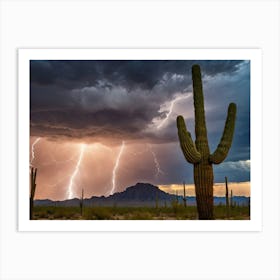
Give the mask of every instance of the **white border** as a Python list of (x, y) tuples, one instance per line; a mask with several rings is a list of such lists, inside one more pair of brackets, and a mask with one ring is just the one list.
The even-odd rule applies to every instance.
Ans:
[[(19, 159), (18, 164), (19, 176), (18, 180), (19, 184), (18, 189), (19, 204), (18, 211), (18, 231), (25, 231), (142, 231), (261, 231), (262, 227), (262, 160), (259, 152), (262, 148), (262, 130), (260, 126), (262, 122), (262, 93), (261, 50), (259, 49), (18, 49), (18, 77), (19, 117), (18, 121), (19, 139), (18, 143)], [(36, 59), (45, 60), (106, 60), (123, 59), (130, 60), (135, 59), (142, 60), (223, 60), (251, 60), (251, 123), (251, 220), (245, 221), (223, 221), (219, 220), (209, 221), (192, 220), (176, 221), (81, 221), (29, 220), (29, 104), (29, 62)]]

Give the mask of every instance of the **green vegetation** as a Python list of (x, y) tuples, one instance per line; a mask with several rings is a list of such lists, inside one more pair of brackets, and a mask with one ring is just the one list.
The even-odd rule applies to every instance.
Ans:
[[(115, 206), (107, 207), (85, 207), (84, 205), (82, 216), (80, 207), (48, 206), (34, 206), (34, 219), (64, 220), (193, 220), (197, 219), (197, 213), (196, 206), (185, 206), (180, 204), (175, 200), (174, 200), (171, 207), (113, 207)], [(217, 219), (244, 220), (250, 219), (248, 206), (236, 206), (230, 207), (229, 213), (229, 217), (227, 217), (227, 207), (224, 205), (214, 206), (214, 218)]]
[(212, 164), (219, 164), (225, 159), (231, 146), (234, 132), (236, 113), (236, 106), (233, 102), (229, 105), (227, 119), (225, 124), (224, 131), (219, 144), (213, 154), (210, 154), (207, 135), (207, 131), (205, 119), (203, 91), (200, 66), (195, 64), (192, 68), (193, 92), (195, 115), (195, 130), (196, 140), (194, 144), (191, 135), (187, 130), (183, 116), (177, 116), (177, 122), (178, 134), (181, 148), (186, 159), (190, 163), (194, 165), (194, 178), (199, 219), (209, 220), (214, 218), (213, 193), (213, 187), (214, 177)]

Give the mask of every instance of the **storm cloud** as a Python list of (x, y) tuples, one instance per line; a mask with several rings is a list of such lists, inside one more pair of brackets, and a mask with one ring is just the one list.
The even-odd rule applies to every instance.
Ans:
[[(236, 75), (242, 66), (244, 61), (134, 61), (41, 61), (33, 60), (30, 64), (31, 96), (31, 135), (38, 135), (47, 137), (78, 138), (90, 138), (95, 141), (99, 138), (106, 140), (107, 137), (121, 139), (125, 135), (128, 140), (143, 139), (157, 142), (160, 134), (161, 141), (174, 141), (176, 137), (170, 137), (169, 131), (154, 133), (148, 130), (153, 122), (163, 120), (168, 114), (168, 104), (177, 96), (192, 92), (191, 65), (197, 63), (201, 64), (203, 76), (207, 82), (217, 76), (221, 79)], [(233, 93), (231, 100), (235, 101), (236, 97)], [(209, 100), (213, 100), (214, 94)], [(161, 109), (165, 105), (166, 110)], [(190, 99), (189, 104), (193, 104)]]
[[(194, 115), (191, 70), (192, 64), (199, 64), (201, 68), (205, 101), (205, 111), (210, 150), (214, 151), (218, 144), (222, 135), (229, 103), (233, 102), (237, 103), (237, 116), (233, 143), (225, 163), (215, 168), (216, 182), (222, 182), (226, 175), (236, 181), (245, 181), (250, 179), (250, 168), (247, 163), (250, 158), (250, 61), (236, 60), (128, 60), (85, 60), (81, 61), (67, 60), (31, 60), (30, 65), (30, 131), (33, 141), (37, 137), (45, 138), (40, 144), (51, 150), (56, 145), (60, 147), (65, 143), (71, 147), (77, 143), (100, 143), (113, 150), (112, 158), (116, 156), (123, 140), (126, 144), (123, 161), (123, 177), (119, 179), (119, 190), (142, 180), (157, 184), (177, 184), (183, 181), (193, 183), (192, 166), (187, 164), (180, 150), (177, 133), (176, 116), (183, 115), (194, 140)], [(108, 192), (111, 173), (115, 161), (103, 159), (101, 152), (98, 156), (103, 166), (107, 166), (106, 179), (96, 173), (94, 179), (84, 175), (84, 180), (93, 194), (104, 195), (104, 184)], [(47, 180), (52, 169), (44, 169), (40, 181)], [(84, 170), (98, 164), (86, 156), (84, 160), (90, 163), (88, 168), (83, 162)], [(44, 168), (44, 158), (48, 158), (46, 154), (38, 159), (37, 164)], [(155, 156), (163, 173), (158, 174)], [(60, 189), (65, 190), (67, 183), (62, 181)], [(73, 167), (69, 161), (66, 173)], [(132, 157), (138, 150), (143, 151), (139, 155)], [(67, 160), (68, 154), (64, 154), (62, 160)], [(61, 156), (58, 149), (56, 158)], [(49, 190), (51, 185), (58, 187), (49, 182)]]

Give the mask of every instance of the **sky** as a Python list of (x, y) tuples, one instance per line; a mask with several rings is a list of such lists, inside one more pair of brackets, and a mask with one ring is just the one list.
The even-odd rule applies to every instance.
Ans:
[(30, 165), (38, 169), (37, 180), (36, 199), (44, 199), (61, 200), (74, 197), (79, 197), (83, 188), (86, 197), (108, 195), (122, 191), (138, 182), (147, 182), (158, 186), (165, 191), (172, 192), (176, 189), (180, 189), (184, 180), (193, 194), (193, 166), (186, 162), (179, 144), (176, 123), (176, 116), (183, 115), (194, 140), (194, 114), (191, 71), (192, 65), (199, 64), (201, 68), (203, 84), (206, 121), (210, 151), (214, 152), (222, 135), (229, 103), (235, 102), (237, 106), (237, 115), (233, 142), (229, 154), (223, 163), (214, 166), (215, 191), (220, 195), (220, 187), (226, 175), (235, 194), (250, 194), (250, 61), (236, 60), (171, 60), (167, 61), (159, 60), (94, 60), (30, 60)]

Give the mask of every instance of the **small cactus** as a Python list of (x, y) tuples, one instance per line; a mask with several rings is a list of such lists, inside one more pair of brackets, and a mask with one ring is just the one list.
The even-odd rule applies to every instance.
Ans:
[(82, 189), (82, 193), (81, 196), (79, 204), (80, 202), (80, 215), (83, 216), (84, 201), (84, 189)]
[(33, 213), (34, 203), (34, 199), (36, 188), (36, 180), (37, 172), (37, 168), (35, 168), (31, 167), (30, 178), (30, 183), (31, 187), (30, 194), (30, 214), (29, 212), (30, 220), (34, 219), (33, 218)]
[(179, 200), (178, 195), (178, 191), (176, 189), (175, 193), (176, 197), (176, 202), (178, 206)]
[(214, 177), (212, 164), (219, 164), (226, 158), (232, 142), (234, 131), (236, 112), (236, 106), (233, 102), (229, 105), (227, 119), (225, 124), (224, 131), (219, 144), (214, 152), (211, 155), (208, 143), (206, 124), (205, 120), (204, 103), (200, 66), (195, 64), (192, 68), (193, 92), (195, 115), (195, 129), (196, 139), (194, 144), (191, 135), (187, 130), (183, 116), (177, 116), (177, 122), (178, 134), (181, 148), (186, 160), (194, 166), (194, 179), (196, 196), (199, 219), (208, 220), (213, 218), (213, 189)]
[(228, 184), (227, 177), (225, 177), (225, 181), (226, 193), (225, 192), (226, 200), (226, 210), (227, 218), (229, 218), (229, 203), (228, 188)]
[(156, 190), (155, 197), (155, 208), (157, 209), (159, 205), (158, 193)]
[(185, 209), (187, 205), (186, 191), (185, 186), (185, 182), (183, 182), (183, 187), (184, 193), (183, 200)]
[(250, 217), (251, 208), (250, 198), (250, 196), (248, 199), (248, 211)]

